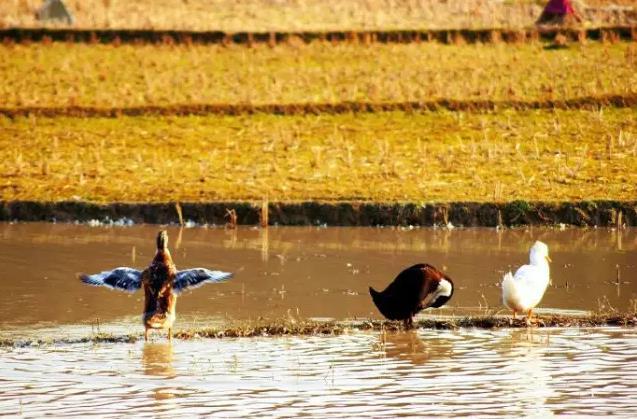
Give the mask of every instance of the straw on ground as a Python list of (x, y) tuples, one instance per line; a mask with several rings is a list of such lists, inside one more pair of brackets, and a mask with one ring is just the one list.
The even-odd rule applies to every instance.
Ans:
[(259, 115), (245, 116), (88, 118), (0, 118), (0, 199), (48, 201), (77, 200), (96, 202), (205, 202), (224, 200), (247, 200), (260, 203), (266, 195), (270, 202), (310, 200), (393, 202), (510, 201), (518, 199), (531, 201), (632, 200), (637, 196), (637, 115), (633, 109), (605, 109), (598, 111), (506, 111), (491, 113), (435, 112), (289, 116)]

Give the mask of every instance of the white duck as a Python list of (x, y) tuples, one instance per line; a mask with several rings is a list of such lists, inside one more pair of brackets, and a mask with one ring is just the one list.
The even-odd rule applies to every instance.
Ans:
[(505, 275), (502, 282), (502, 290), (503, 302), (507, 307), (513, 311), (513, 318), (515, 318), (517, 312), (527, 313), (527, 324), (531, 322), (532, 311), (540, 302), (545, 292), (550, 280), (550, 275), (548, 247), (544, 242), (536, 241), (530, 250), (530, 264), (521, 266), (513, 276), (510, 271)]

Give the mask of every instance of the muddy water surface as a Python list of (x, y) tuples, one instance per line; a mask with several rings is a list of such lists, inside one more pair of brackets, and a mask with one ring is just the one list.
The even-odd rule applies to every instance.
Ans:
[[(288, 316), (345, 318), (378, 317), (367, 291), (368, 284), (381, 289), (402, 269), (417, 262), (427, 262), (447, 271), (458, 287), (450, 304), (438, 313), (455, 314), (486, 307), (501, 308), (499, 282), (504, 272), (528, 262), (528, 247), (538, 238), (550, 246), (553, 285), (549, 288), (541, 305), (545, 310), (597, 310), (601, 305), (627, 310), (637, 296), (637, 229), (621, 231), (568, 229), (563, 231), (543, 229), (497, 231), (493, 229), (457, 229), (453, 230), (369, 228), (272, 228), (268, 230), (246, 229), (230, 230), (197, 228), (181, 230), (169, 227), (170, 247), (178, 268), (204, 266), (235, 272), (236, 276), (230, 282), (202, 287), (180, 297), (178, 304), (178, 322), (200, 322), (204, 319), (253, 319), (259, 316), (274, 317)], [(0, 324), (6, 328), (25, 325), (85, 324), (89, 322), (138, 321), (142, 303), (142, 293), (130, 294), (86, 286), (75, 279), (78, 272), (94, 273), (121, 265), (143, 269), (153, 257), (157, 226), (106, 227), (42, 224), (0, 224), (0, 279), (3, 285), (3, 297), (0, 301)]]
[(53, 347), (0, 349), (0, 410), (4, 414), (37, 417), (47, 414), (114, 416), (130, 415), (160, 417), (211, 415), (222, 417), (293, 417), (304, 415), (344, 417), (435, 416), (524, 416), (547, 417), (554, 414), (603, 415), (634, 417), (637, 413), (637, 332), (625, 329), (552, 329), (483, 331), (466, 329), (459, 331), (423, 331), (397, 334), (361, 333), (336, 337), (307, 337), (216, 339), (128, 344), (62, 345)]

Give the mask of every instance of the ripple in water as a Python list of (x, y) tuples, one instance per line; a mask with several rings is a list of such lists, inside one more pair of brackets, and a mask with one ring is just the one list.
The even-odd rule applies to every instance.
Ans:
[(377, 416), (469, 415), (546, 416), (554, 414), (608, 414), (635, 417), (637, 412), (637, 332), (632, 329), (597, 329), (420, 331), (395, 334), (358, 333), (340, 337), (304, 337), (204, 340), (129, 344), (63, 345), (50, 347), (3, 349), (0, 353), (0, 409), (4, 414), (36, 417), (46, 414), (117, 416), (132, 414), (148, 416), (205, 415), (244, 417), (249, 415), (290, 416), (307, 415), (343, 417)]

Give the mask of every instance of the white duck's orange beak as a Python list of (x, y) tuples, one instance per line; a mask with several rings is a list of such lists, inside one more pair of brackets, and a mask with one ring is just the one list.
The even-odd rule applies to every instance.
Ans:
[(547, 254), (546, 259), (548, 262), (552, 262), (552, 260)]

